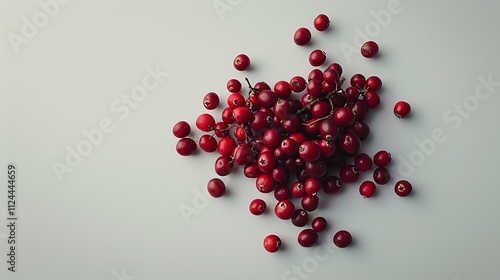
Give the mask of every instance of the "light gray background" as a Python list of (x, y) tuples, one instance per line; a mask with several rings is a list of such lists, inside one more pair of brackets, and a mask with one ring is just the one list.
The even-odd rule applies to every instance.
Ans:
[[(499, 87), (455, 128), (442, 115), (465, 100), (472, 100), (480, 75), (500, 82), (498, 20), (499, 3), (485, 0), (467, 3), (452, 1), (400, 1), (400, 13), (392, 15), (390, 22), (371, 37), (381, 45), (381, 58), (369, 61), (357, 54), (347, 57), (340, 46), (353, 45), (357, 27), (362, 30), (374, 20), (373, 11), (387, 10), (388, 0), (372, 1), (219, 1), (232, 8), (219, 16), (213, 1), (118, 1), (74, 0), (61, 6), (57, 14), (16, 52), (7, 38), (12, 31), (20, 35), (24, 17), (29, 19), (41, 9), (36, 0), (0, 1), (1, 54), (0, 69), (0, 195), (0, 279), (108, 280), (199, 279), (394, 279), (458, 280), (499, 279), (500, 222), (497, 217), (500, 192), (497, 176)], [(414, 141), (430, 138), (434, 129), (441, 128), (447, 137), (407, 177), (415, 187), (414, 196), (402, 200), (391, 191), (394, 179), (372, 199), (362, 200), (355, 184), (346, 187), (340, 196), (329, 197), (315, 215), (325, 215), (331, 223), (320, 244), (329, 248), (335, 230), (350, 229), (357, 242), (349, 249), (331, 251), (322, 262), (313, 249), (303, 249), (296, 242), (297, 228), (274, 217), (271, 211), (261, 218), (248, 213), (248, 202), (260, 196), (274, 206), (273, 197), (256, 192), (253, 181), (238, 175), (225, 178), (230, 194), (222, 199), (200, 199), (196, 191), (206, 194), (205, 184), (213, 175), (214, 155), (203, 154), (187, 158), (177, 156), (171, 128), (181, 118), (194, 124), (194, 119), (204, 111), (200, 100), (209, 91), (216, 91), (226, 100), (225, 82), (230, 78), (275, 81), (309, 73), (307, 54), (316, 47), (327, 51), (329, 62), (341, 62), (347, 78), (356, 72), (383, 78), (382, 106), (373, 112), (369, 121), (373, 132), (362, 150), (371, 154), (385, 148), (394, 154), (393, 172), (418, 149)], [(6, 271), (6, 164), (12, 161), (18, 164), (18, 272), (13, 274)], [(85, 138), (81, 131), (96, 129), (103, 118), (109, 118), (116, 128), (60, 182), (52, 168), (53, 162), (64, 163), (68, 146), (74, 149)], [(131, 91), (157, 65), (170, 75), (122, 120), (110, 105)], [(313, 45), (301, 48), (292, 43), (293, 32), (300, 26), (312, 27), (312, 19), (321, 12), (331, 16), (332, 28), (328, 33), (313, 32)], [(280, 234), (285, 244), (283, 252), (268, 254), (262, 249), (262, 239), (269, 233)], [(398, 120), (391, 113), (393, 103), (404, 98), (413, 105), (412, 119)], [(232, 69), (232, 60), (237, 53), (248, 53), (255, 69), (243, 74)], [(185, 220), (178, 207), (199, 207), (199, 213)], [(295, 266), (308, 273), (301, 276), (286, 273)]]

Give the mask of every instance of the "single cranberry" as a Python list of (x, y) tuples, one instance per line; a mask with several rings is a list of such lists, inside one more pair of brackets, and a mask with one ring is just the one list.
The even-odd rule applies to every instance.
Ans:
[(379, 48), (378, 44), (373, 41), (368, 41), (363, 44), (361, 48), (361, 55), (367, 58), (372, 58), (378, 53), (379, 49)]
[(234, 168), (234, 164), (231, 158), (232, 157), (221, 155), (223, 156), (218, 157), (215, 162), (215, 172), (220, 176), (226, 176), (230, 174), (233, 170)]
[(313, 230), (319, 233), (325, 229), (326, 229), (327, 225), (327, 220), (323, 217), (315, 217), (311, 223), (311, 226)]
[(340, 126), (346, 127), (351, 125), (353, 124), (355, 120), (355, 116), (352, 109), (348, 107), (342, 107), (336, 109), (333, 114), (333, 118), (336, 123)]
[(205, 108), (209, 110), (213, 110), (217, 108), (219, 104), (220, 100), (218, 95), (214, 92), (210, 92), (206, 94), (203, 99), (203, 104)]
[(228, 106), (232, 108), (242, 107), (246, 105), (245, 97), (240, 93), (236, 92), (237, 93), (233, 93), (228, 96), (227, 101)]
[(329, 141), (332, 141), (338, 138), (340, 131), (339, 127), (336, 121), (335, 121), (331, 119), (327, 119), (320, 122), (319, 132), (322, 138)]
[(339, 192), (342, 186), (342, 183), (340, 179), (336, 176), (329, 176), (323, 179), (322, 188), (325, 193), (331, 194), (335, 194)]
[(355, 120), (358, 121), (363, 121), (368, 113), (369, 111), (369, 109), (366, 103), (362, 100), (357, 100), (352, 103), (351, 103), (350, 107), (355, 115)]
[(313, 66), (320, 66), (325, 63), (326, 59), (326, 54), (324, 51), (317, 49), (311, 52), (309, 56), (309, 63)]
[(394, 106), (394, 113), (396, 117), (400, 118), (404, 118), (410, 113), (411, 109), (411, 108), (410, 104), (404, 101), (398, 101)]
[(226, 191), (226, 187), (224, 183), (221, 179), (217, 178), (212, 178), (207, 184), (207, 188), (208, 192), (211, 196), (215, 198), (219, 198), (223, 196), (224, 195)]
[(218, 146), (217, 140), (213, 136), (209, 135), (202, 135), (199, 140), (199, 145), (202, 150), (209, 153), (216, 151)]
[(266, 208), (266, 202), (261, 199), (255, 199), (253, 200), (252, 200), (249, 206), (249, 208), (250, 212), (254, 215), (261, 215), (265, 212)]
[(197, 117), (196, 122), (196, 127), (200, 130), (204, 132), (209, 132), (213, 130), (215, 126), (215, 120), (213, 116), (209, 114), (205, 113)]
[(331, 64), (326, 68), (328, 69), (332, 69), (336, 71), (339, 77), (342, 75), (343, 71), (343, 69), (341, 65), (337, 63), (333, 63)]
[(304, 169), (307, 176), (315, 178), (322, 178), (326, 175), (328, 168), (324, 160), (320, 159), (314, 162), (306, 162)]
[(197, 149), (197, 145), (196, 143), (193, 139), (189, 138), (183, 138), (179, 140), (176, 145), (176, 150), (180, 156), (187, 156), (191, 155), (195, 153)]
[(298, 242), (301, 246), (306, 247), (311, 247), (317, 242), (318, 238), (318, 233), (312, 229), (303, 229), (298, 235)]
[(367, 91), (363, 97), (363, 100), (366, 104), (368, 108), (372, 109), (378, 107), (380, 104), (380, 98), (377, 92), (369, 90), (370, 91)]
[(188, 136), (190, 134), (191, 130), (189, 123), (188, 123), (185, 121), (178, 121), (173, 127), (172, 132), (175, 137), (180, 138), (184, 138)]
[(290, 89), (294, 92), (298, 93), (304, 91), (306, 87), (306, 80), (301, 76), (294, 76), (290, 81), (289, 83)]
[(271, 90), (263, 90), (261, 91), (260, 91), (257, 97), (258, 97), (258, 101), (261, 106), (265, 108), (272, 108), (276, 102), (277, 101), (277, 97), (273, 91)]
[(271, 149), (274, 149), (280, 146), (282, 139), (280, 132), (277, 129), (271, 128), (266, 130), (265, 131), (263, 135), (263, 142), (265, 146)]
[(353, 165), (346, 165), (340, 169), (339, 176), (343, 183), (353, 183), (357, 181), (359, 177), (359, 173), (357, 168)]
[(259, 168), (257, 164), (257, 163), (252, 162), (247, 164), (246, 164), (243, 171), (246, 178), (256, 178), (262, 173)]
[(369, 198), (373, 196), (375, 194), (376, 190), (376, 185), (371, 181), (365, 181), (363, 182), (362, 182), (359, 188), (359, 193), (365, 198)]
[(232, 155), (234, 150), (237, 146), (237, 144), (235, 140), (233, 138), (229, 137), (225, 137), (221, 139), (220, 138), (218, 145), (218, 153), (224, 156), (230, 156)]
[(383, 167), (379, 167), (375, 169), (373, 173), (373, 177), (374, 181), (378, 184), (383, 185), (387, 184), (390, 180), (390, 174), (389, 170)]
[(318, 82), (322, 82), (324, 81), (323, 72), (322, 70), (318, 68), (315, 68), (311, 70), (308, 75), (308, 81), (315, 80), (320, 81)]
[(349, 102), (353, 102), (357, 100), (358, 100), (359, 96), (360, 96), (360, 92), (358, 88), (359, 87), (350, 86), (345, 89), (345, 94), (346, 98)]
[(234, 149), (232, 155), (233, 160), (234, 164), (239, 165), (245, 165), (253, 161), (255, 157), (252, 148), (251, 144), (245, 143), (244, 143), (237, 145)]
[(364, 89), (366, 84), (366, 80), (364, 76), (364, 75), (357, 73), (359, 74), (354, 74), (351, 78), (350, 82), (351, 86), (356, 87), (361, 90), (363, 90)]
[(329, 115), (332, 108), (331, 109), (330, 103), (324, 100), (322, 100), (317, 102), (316, 102), (312, 105), (311, 110), (311, 115), (315, 118), (321, 118), (325, 117)]
[(295, 207), (293, 203), (289, 200), (280, 200), (282, 201), (278, 201), (275, 207), (275, 215), (279, 218), (284, 220), (288, 220), (292, 218), (295, 212)]
[(295, 181), (291, 186), (291, 195), (296, 198), (301, 198), (305, 196), (307, 194), (303, 183), (299, 181)]
[(250, 58), (245, 54), (240, 54), (236, 56), (233, 62), (233, 65), (235, 69), (239, 71), (243, 71), (247, 69), (250, 65)]
[(380, 78), (376, 76), (371, 76), (366, 79), (366, 85), (369, 90), (374, 91), (378, 91), (382, 86), (382, 82)]
[(291, 217), (292, 224), (298, 227), (302, 227), (306, 225), (307, 224), (309, 219), (308, 216), (309, 216), (307, 212), (302, 209), (297, 209), (297, 211), (296, 209), (292, 218)]
[(256, 187), (260, 192), (265, 193), (269, 193), (273, 191), (274, 191), (276, 183), (273, 178), (271, 174), (264, 173), (259, 175), (258, 175), (256, 179)]
[(307, 88), (307, 92), (313, 99), (320, 96), (323, 92), (323, 87), (322, 82), (315, 79), (309, 81), (306, 87)]
[(405, 180), (400, 180), (395, 184), (395, 188), (394, 189), (396, 194), (401, 197), (405, 197), (409, 195), (412, 191), (412, 187), (411, 183)]
[(265, 250), (271, 253), (275, 253), (276, 252), (280, 249), (281, 245), (281, 239), (276, 235), (272, 234), (267, 236), (266, 236), (263, 243)]
[(391, 160), (391, 154), (388, 152), (384, 150), (380, 150), (382, 151), (379, 151), (374, 155), (373, 160), (374, 164), (380, 167), (384, 167), (390, 164)]
[(316, 178), (308, 178), (304, 183), (304, 187), (307, 194), (313, 195), (318, 193), (322, 188), (322, 181)]
[(235, 120), (238, 124), (244, 124), (249, 122), (253, 116), (253, 114), (249, 108), (245, 107), (238, 107), (233, 109), (233, 116)]
[(290, 198), (291, 193), (290, 189), (286, 186), (282, 185), (275, 188), (274, 192), (274, 196), (276, 200), (285, 200)]
[(331, 85), (339, 85), (340, 83), (340, 78), (337, 72), (333, 69), (326, 69), (323, 73), (323, 77), (325, 82)]
[(227, 83), (226, 87), (229, 92), (234, 93), (239, 92), (241, 90), (242, 86), (241, 82), (238, 81), (240, 80), (234, 79), (230, 79)]
[(329, 17), (323, 14), (319, 14), (314, 20), (313, 23), (314, 27), (319, 31), (324, 31), (329, 28), (330, 22)]
[(316, 142), (308, 140), (309, 141), (304, 141), (299, 147), (298, 152), (299, 150), (299, 156), (304, 160), (307, 162), (313, 162), (319, 159), (321, 155), (321, 151), (318, 145)]
[(232, 113), (234, 108), (228, 107), (223, 110), (221, 115), (222, 119), (222, 121), (226, 123), (227, 124), (231, 124), (235, 122), (235, 120)]
[(333, 242), (337, 247), (342, 248), (348, 247), (352, 242), (352, 237), (350, 233), (348, 231), (344, 230), (340, 230), (335, 234), (333, 238)]
[(339, 143), (338, 143), (341, 150), (348, 154), (353, 155), (357, 153), (360, 147), (360, 138), (355, 134), (351, 132), (345, 132), (340, 135), (339, 139)]
[(365, 122), (361, 121), (356, 121), (352, 126), (348, 127), (347, 131), (355, 134), (359, 137), (360, 141), (364, 141), (368, 136), (370, 132), (370, 128), (369, 127)]
[(302, 27), (298, 29), (297, 29), (295, 33), (294, 34), (294, 41), (297, 45), (302, 46), (303, 46), (309, 43), (311, 39), (311, 33), (308, 28)]
[(283, 81), (278, 81), (274, 86), (274, 91), (277, 97), (282, 99), (286, 99), (291, 96), (291, 91), (290, 84), (286, 81), (285, 81), (281, 80)]
[(371, 169), (372, 167), (372, 160), (370, 156), (368, 154), (364, 153), (359, 153), (354, 159), (354, 164), (360, 172), (365, 172)]
[(271, 173), (275, 181), (280, 184), (286, 184), (289, 180), (290, 179), (288, 171), (284, 166), (279, 166), (275, 168), (274, 168)]
[(311, 212), (317, 209), (319, 205), (319, 199), (317, 195), (306, 194), (301, 200), (301, 205), (303, 209), (309, 212)]

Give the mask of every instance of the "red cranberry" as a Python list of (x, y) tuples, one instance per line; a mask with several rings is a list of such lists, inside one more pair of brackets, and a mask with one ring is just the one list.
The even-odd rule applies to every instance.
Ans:
[(317, 232), (311, 229), (303, 229), (298, 235), (298, 242), (301, 246), (306, 247), (311, 247), (316, 243), (318, 239), (318, 235)]
[(249, 206), (249, 208), (250, 212), (254, 215), (261, 215), (265, 212), (266, 208), (266, 202), (261, 199), (255, 199), (253, 200), (252, 200)]
[(280, 249), (281, 245), (281, 239), (276, 235), (272, 234), (265, 237), (263, 244), (265, 250), (271, 253), (275, 253), (276, 252)]
[(412, 187), (411, 183), (405, 180), (399, 180), (395, 185), (394, 189), (396, 194), (401, 197), (405, 197), (409, 195), (412, 191)]
[(340, 230), (335, 234), (333, 238), (333, 242), (337, 247), (342, 248), (348, 247), (352, 242), (352, 237), (350, 233), (348, 231), (344, 230)]
[(212, 178), (207, 184), (207, 188), (208, 192), (211, 196), (215, 198), (219, 198), (223, 196), (225, 194), (226, 188), (226, 187), (224, 183), (221, 179), (217, 178)]

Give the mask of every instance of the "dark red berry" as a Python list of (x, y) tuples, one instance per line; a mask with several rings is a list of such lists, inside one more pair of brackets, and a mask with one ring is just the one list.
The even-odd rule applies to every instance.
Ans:
[(276, 252), (280, 249), (281, 245), (281, 239), (276, 235), (272, 234), (267, 236), (266, 236), (263, 243), (265, 250), (271, 253), (275, 253)]
[(179, 140), (176, 145), (176, 151), (182, 156), (187, 156), (191, 155), (195, 153), (197, 149), (197, 145), (195, 141), (193, 139), (189, 138), (183, 138)]
[(298, 235), (298, 243), (303, 247), (311, 247), (317, 242), (318, 238), (318, 233), (312, 229), (303, 229)]
[(265, 212), (266, 208), (266, 202), (261, 199), (255, 199), (253, 200), (252, 200), (249, 206), (249, 208), (250, 212), (254, 215), (261, 215)]
[(335, 234), (333, 238), (333, 242), (337, 247), (342, 248), (348, 247), (352, 242), (352, 237), (350, 233), (348, 231), (344, 230), (340, 230)]
[(394, 110), (393, 110), (396, 117), (400, 118), (404, 118), (410, 113), (411, 109), (411, 108), (410, 104), (404, 101), (398, 101), (394, 106)]
[(379, 47), (376, 43), (372, 41), (368, 41), (363, 44), (361, 48), (361, 55), (367, 58), (371, 58), (375, 56), (378, 52), (379, 51)]
[(183, 138), (187, 137), (190, 134), (191, 130), (189, 123), (188, 123), (185, 121), (178, 121), (173, 127), (172, 132), (176, 138)]
[(224, 183), (221, 179), (217, 178), (212, 178), (207, 184), (207, 188), (208, 192), (211, 196), (215, 198), (219, 198), (223, 196), (224, 195), (226, 191), (226, 187)]
[(303, 46), (309, 43), (311, 39), (311, 33), (308, 28), (302, 27), (298, 29), (297, 29), (295, 33), (294, 34), (294, 41), (297, 45), (302, 46)]
[(313, 66), (319, 66), (326, 62), (326, 54), (324, 51), (317, 49), (311, 52), (309, 56), (309, 63)]
[(380, 185), (384, 185), (388, 183), (390, 180), (390, 174), (389, 170), (383, 167), (379, 167), (375, 169), (373, 173), (373, 178), (375, 182), (376, 183)]
[(327, 220), (323, 217), (317, 217), (311, 222), (311, 226), (313, 230), (319, 233), (325, 229), (326, 229), (327, 225)]
[(233, 65), (235, 69), (239, 71), (243, 71), (247, 69), (250, 65), (250, 61), (249, 57), (245, 54), (240, 54), (236, 56), (233, 62)]
[(409, 195), (412, 191), (412, 184), (405, 180), (399, 180), (395, 185), (394, 189), (396, 194), (401, 197), (405, 197)]
[(315, 28), (319, 31), (324, 31), (324, 30), (328, 29), (330, 22), (329, 17), (323, 14), (319, 14), (314, 20), (313, 23)]
[(379, 151), (374, 155), (373, 160), (374, 164), (380, 167), (384, 167), (390, 164), (391, 160), (391, 154), (388, 152), (384, 150), (380, 150), (382, 151)]
[(219, 96), (214, 92), (210, 92), (206, 94), (203, 100), (203, 104), (205, 108), (209, 110), (213, 110), (217, 108), (219, 104)]
[(362, 182), (359, 188), (359, 193), (365, 198), (369, 198), (373, 196), (375, 194), (376, 190), (376, 186), (373, 182), (369, 181), (366, 181)]

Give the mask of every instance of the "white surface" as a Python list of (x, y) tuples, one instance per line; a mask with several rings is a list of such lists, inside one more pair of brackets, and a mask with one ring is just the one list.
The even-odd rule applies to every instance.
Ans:
[[(343, 42), (353, 45), (357, 27), (362, 30), (374, 20), (371, 11), (387, 10), (388, 1), (219, 1), (234, 5), (219, 17), (212, 1), (70, 1), (15, 53), (8, 37), (10, 32), (22, 33), (23, 20), (42, 10), (36, 0), (24, 1), (1, 1), (1, 25), (0, 123), (1, 225), (6, 219), (6, 166), (9, 161), (18, 164), (18, 273), (8, 272), (5, 260), (0, 262), (0, 279), (108, 280), (135, 279), (412, 279), (440, 280), (497, 279), (500, 223), (496, 217), (500, 192), (496, 175), (499, 136), (496, 123), (500, 86), (460, 124), (443, 119), (443, 114), (473, 95), (480, 76), (500, 81), (498, 49), (498, 4), (486, 0), (466, 4), (454, 1), (400, 1), (401, 13), (393, 14), (390, 22), (372, 37), (381, 46), (381, 58), (369, 61), (356, 53), (349, 61), (340, 48)], [(383, 78), (382, 105), (369, 120), (373, 133), (362, 149), (370, 154), (385, 148), (394, 154), (393, 171), (418, 148), (413, 141), (431, 137), (433, 129), (442, 128), (447, 138), (407, 177), (415, 187), (414, 197), (398, 198), (389, 186), (380, 189), (378, 196), (365, 201), (357, 194), (357, 184), (346, 187), (340, 196), (329, 197), (317, 213), (326, 216), (331, 224), (322, 237), (324, 246), (330, 246), (334, 231), (345, 227), (355, 236), (356, 245), (346, 250), (333, 249), (321, 262), (313, 249), (299, 248), (295, 238), (300, 229), (274, 217), (270, 210), (264, 217), (252, 217), (247, 208), (250, 200), (259, 196), (272, 203), (273, 197), (256, 192), (253, 181), (238, 175), (225, 178), (231, 195), (217, 200), (211, 199), (186, 223), (179, 210), (180, 205), (193, 205), (196, 189), (206, 194), (205, 183), (215, 174), (212, 170), (215, 154), (184, 158), (177, 155), (171, 128), (181, 118), (192, 123), (203, 110), (201, 100), (207, 91), (216, 91), (225, 99), (225, 82), (231, 78), (273, 82), (310, 71), (306, 56), (315, 47), (327, 51), (329, 61), (341, 62), (346, 77), (358, 72)], [(66, 145), (74, 149), (85, 138), (81, 131), (99, 128), (99, 122), (108, 117), (115, 129), (60, 182), (52, 168), (53, 162), (65, 163)], [(170, 75), (126, 116), (112, 110), (112, 103), (131, 92), (156, 64)], [(312, 19), (320, 12), (331, 16), (333, 29), (325, 33), (313, 32), (314, 43), (306, 48), (293, 45), (292, 34), (300, 26), (312, 27)], [(282, 252), (270, 255), (262, 249), (262, 238), (272, 232), (280, 235), (286, 245)], [(398, 120), (391, 114), (392, 104), (403, 98), (413, 105), (412, 119)], [(254, 70), (243, 74), (232, 69), (232, 60), (237, 53), (249, 54)], [(0, 226), (0, 260), (7, 259), (6, 226)], [(286, 273), (297, 265), (305, 274)]]

